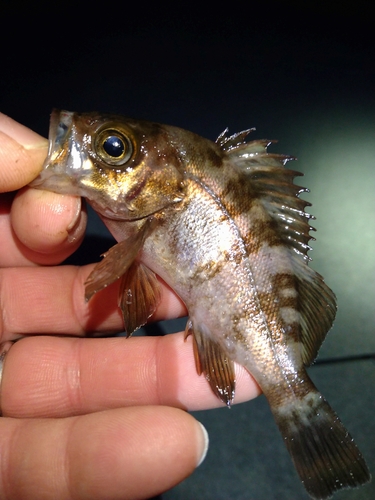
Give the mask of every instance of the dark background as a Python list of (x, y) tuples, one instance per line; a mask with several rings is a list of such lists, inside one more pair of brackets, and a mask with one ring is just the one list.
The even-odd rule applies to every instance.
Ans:
[[(357, 2), (344, 6), (334, 2), (297, 2), (280, 0), (253, 3), (171, 4), (168, 8), (158, 4), (90, 3), (83, 7), (71, 2), (35, 3), (28, 9), (19, 2), (2, 2), (0, 6), (1, 23), (0, 110), (43, 135), (48, 135), (49, 115), (53, 107), (79, 111), (106, 111), (181, 126), (213, 139), (228, 125), (231, 132), (256, 126), (255, 138), (274, 138), (280, 141), (272, 150), (297, 156), (299, 161), (292, 167), (305, 173), (300, 183), (313, 191), (305, 197), (314, 204), (310, 211), (317, 216), (312, 267), (323, 274), (338, 296), (339, 310), (335, 325), (322, 349), (319, 363), (311, 369), (311, 375), (350, 429), (375, 474), (374, 415), (375, 378), (374, 291), (375, 88), (374, 33), (370, 2)], [(197, 413), (210, 432), (211, 446), (207, 459), (191, 478), (161, 497), (165, 499), (272, 499), (285, 500), (306, 498), (271, 418), (264, 397), (233, 408)], [(96, 260), (108, 243), (104, 228), (92, 216), (89, 226), (90, 245), (85, 244), (78, 256), (81, 262)], [(362, 489), (338, 494), (337, 499), (375, 499), (375, 487), (372, 483)], [(163, 332), (182, 327), (180, 323), (158, 326)]]

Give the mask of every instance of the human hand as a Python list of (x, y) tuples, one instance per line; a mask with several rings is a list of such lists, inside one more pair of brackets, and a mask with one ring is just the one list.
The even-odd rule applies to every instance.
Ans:
[[(205, 435), (197, 421), (185, 411), (217, 407), (221, 404), (212, 393), (205, 379), (196, 374), (190, 337), (184, 342), (182, 333), (158, 337), (134, 338), (80, 338), (92, 332), (108, 333), (122, 330), (122, 320), (117, 307), (117, 283), (100, 292), (87, 304), (84, 299), (84, 283), (93, 266), (56, 266), (79, 246), (84, 234), (86, 215), (80, 199), (23, 187), (36, 176), (47, 153), (47, 140), (0, 114), (0, 194), (0, 318), (0, 343), (21, 339), (6, 354), (1, 384), (0, 453), (0, 498), (5, 499), (117, 499), (148, 498), (172, 487), (190, 474), (204, 456), (207, 445)], [(166, 285), (162, 284), (162, 301), (154, 316), (154, 320), (176, 317), (186, 313), (184, 305)], [(236, 366), (237, 389), (235, 403), (260, 394), (257, 385), (244, 369)]]

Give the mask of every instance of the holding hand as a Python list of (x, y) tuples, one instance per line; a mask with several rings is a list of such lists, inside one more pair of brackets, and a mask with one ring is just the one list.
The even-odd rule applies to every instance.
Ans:
[[(0, 495), (1, 499), (117, 499), (148, 498), (172, 487), (190, 474), (205, 456), (208, 442), (200, 424), (185, 411), (216, 407), (220, 405), (204, 378), (196, 374), (191, 339), (184, 342), (182, 333), (158, 337), (136, 338), (79, 338), (90, 332), (110, 333), (123, 330), (121, 315), (116, 305), (117, 283), (100, 292), (87, 304), (84, 299), (84, 282), (94, 266), (56, 266), (77, 249), (84, 236), (86, 214), (80, 199), (24, 187), (38, 174), (47, 153), (48, 141), (5, 116), (0, 114), (0, 341), (3, 345), (2, 361), (0, 439), (1, 468)], [(186, 315), (185, 306), (166, 285), (162, 285), (162, 301), (152, 319), (157, 320)], [(255, 397), (260, 391), (246, 370), (236, 366), (237, 381), (236, 402)], [(9, 343), (23, 337), (18, 343)]]

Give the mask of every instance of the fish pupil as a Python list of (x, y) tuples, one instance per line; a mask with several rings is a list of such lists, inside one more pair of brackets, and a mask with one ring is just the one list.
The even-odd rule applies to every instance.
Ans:
[(103, 146), (103, 148), (106, 153), (110, 156), (115, 158), (119, 158), (120, 157), (124, 154), (125, 148), (124, 142), (118, 137), (116, 136), (110, 136), (104, 141)]

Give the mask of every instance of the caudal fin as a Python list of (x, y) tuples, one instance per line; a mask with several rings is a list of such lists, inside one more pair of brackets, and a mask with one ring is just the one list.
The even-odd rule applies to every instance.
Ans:
[(273, 411), (277, 423), (283, 436), (285, 443), (294, 463), (296, 469), (307, 491), (311, 497), (317, 500), (323, 500), (331, 497), (334, 492), (340, 489), (359, 486), (369, 481), (371, 477), (364, 459), (349, 433), (329, 405), (318, 392), (312, 392), (299, 401), (298, 407), (285, 404)]

